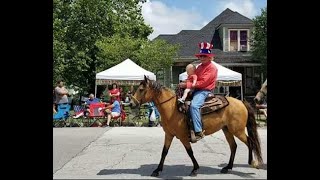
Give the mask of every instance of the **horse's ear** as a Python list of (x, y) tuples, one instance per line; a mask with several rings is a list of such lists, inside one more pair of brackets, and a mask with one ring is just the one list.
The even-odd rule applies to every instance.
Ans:
[(145, 74), (144, 76), (144, 80), (147, 84), (149, 81), (149, 80)]

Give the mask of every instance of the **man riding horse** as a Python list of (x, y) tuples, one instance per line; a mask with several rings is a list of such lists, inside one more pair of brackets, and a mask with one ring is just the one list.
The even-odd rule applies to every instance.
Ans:
[(193, 98), (189, 110), (194, 127), (196, 138), (197, 141), (203, 138), (204, 136), (202, 129), (202, 125), (200, 108), (204, 103), (209, 93), (212, 93), (212, 91), (215, 87), (216, 83), (218, 70), (215, 65), (211, 62), (214, 58), (214, 54), (210, 53), (213, 46), (211, 43), (203, 42), (199, 43), (200, 51), (199, 53), (194, 55), (202, 62), (195, 71), (196, 76), (197, 74), (198, 79), (194, 87), (191, 82), (181, 82), (179, 85), (180, 88), (191, 88), (195, 89), (193, 93)]

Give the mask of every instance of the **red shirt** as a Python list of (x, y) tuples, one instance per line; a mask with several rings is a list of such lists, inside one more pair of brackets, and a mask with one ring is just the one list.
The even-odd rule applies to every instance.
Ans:
[[(198, 78), (196, 83), (195, 88), (201, 90), (210, 90), (210, 91), (214, 89), (216, 84), (218, 70), (214, 64), (210, 61), (209, 62), (200, 64), (195, 71), (195, 75), (196, 74)], [(192, 87), (192, 83), (191, 82), (187, 82), (187, 88), (191, 88)]]
[(119, 101), (120, 103), (120, 93), (118, 88), (114, 88), (116, 89), (112, 89), (108, 92), (112, 95), (119, 93), (119, 96), (115, 97), (111, 97), (111, 102), (114, 102), (115, 99)]
[(194, 80), (197, 81), (197, 75), (195, 74), (191, 74), (193, 75), (189, 75), (187, 79), (187, 81), (188, 81), (192, 83), (193, 83)]

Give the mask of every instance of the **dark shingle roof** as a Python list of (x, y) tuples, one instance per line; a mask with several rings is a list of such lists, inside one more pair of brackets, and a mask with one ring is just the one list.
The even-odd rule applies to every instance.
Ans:
[(204, 31), (209, 32), (216, 28), (217, 27), (222, 24), (252, 24), (253, 26), (253, 21), (250, 19), (242, 15), (227, 8), (226, 10), (225, 10), (200, 30), (200, 31)]
[(249, 53), (245, 52), (222, 52), (222, 46), (220, 40), (219, 31), (215, 29), (222, 24), (253, 24), (252, 20), (242, 15), (227, 8), (226, 10), (225, 10), (200, 30), (181, 30), (178, 34), (174, 35), (160, 35), (153, 40), (159, 39), (163, 39), (172, 44), (180, 44), (180, 49), (178, 53), (180, 58), (189, 58), (194, 56), (199, 50), (197, 44), (204, 41), (213, 43), (214, 45), (213, 53), (216, 54), (216, 61), (227, 62), (241, 62), (250, 60)]
[(173, 38), (175, 37), (175, 34), (162, 34), (160, 35), (155, 38), (154, 39), (154, 40), (161, 39), (165, 40), (170, 43)]

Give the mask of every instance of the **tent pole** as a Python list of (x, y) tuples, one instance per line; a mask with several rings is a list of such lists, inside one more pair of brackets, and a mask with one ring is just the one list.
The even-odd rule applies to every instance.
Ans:
[(241, 83), (241, 99), (243, 102), (243, 93), (242, 80)]
[(97, 94), (97, 84), (95, 80), (95, 97), (98, 97), (96, 96)]

